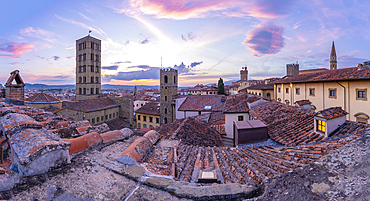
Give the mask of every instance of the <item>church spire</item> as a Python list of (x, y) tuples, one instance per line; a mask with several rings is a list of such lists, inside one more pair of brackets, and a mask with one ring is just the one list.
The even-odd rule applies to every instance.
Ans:
[(336, 70), (337, 68), (337, 58), (335, 48), (334, 42), (333, 40), (332, 47), (330, 58), (330, 70)]

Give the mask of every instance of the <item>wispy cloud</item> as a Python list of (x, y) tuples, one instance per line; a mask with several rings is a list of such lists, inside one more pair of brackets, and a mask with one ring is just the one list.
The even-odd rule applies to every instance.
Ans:
[(112, 64), (119, 65), (117, 64), (127, 63), (131, 63), (131, 61), (122, 61), (124, 62), (120, 61), (119, 62), (115, 62)]
[(248, 16), (259, 18), (274, 18), (288, 14), (290, 10), (289, 8), (295, 2), (292, 0), (283, 0), (279, 1), (269, 0), (253, 0), (249, 1), (241, 0), (215, 0), (209, 1), (189, 0), (185, 1), (181, 0), (132, 0), (127, 3), (122, 3), (115, 5), (107, 6), (119, 13), (125, 13), (131, 15), (145, 14), (149, 15), (153, 15), (157, 18), (163, 18), (181, 20), (192, 18), (203, 18), (211, 16), (245, 17)]
[(17, 62), (13, 62), (8, 64), (15, 65), (21, 65), (26, 63)]
[(278, 53), (284, 46), (284, 40), (283, 36), (284, 28), (276, 26), (272, 24), (268, 24), (264, 25), (261, 25), (251, 32), (243, 42), (243, 44), (249, 45), (249, 49), (250, 49), (256, 53), (258, 54), (254, 56), (267, 55), (269, 55)]
[(189, 41), (192, 41), (198, 37), (196, 36), (191, 32), (187, 33), (189, 34), (184, 35), (182, 34), (181, 36), (182, 40), (187, 41), (185, 42)]
[(49, 31), (44, 30), (44, 29), (29, 27), (23, 29), (21, 29), (20, 32), (21, 35), (25, 36), (38, 38), (49, 42), (54, 43), (58, 41), (54, 38), (52, 37), (61, 37), (61, 36)]
[(135, 68), (140, 70), (138, 70), (127, 72), (118, 72), (117, 74), (113, 75), (105, 75), (103, 76), (103, 80), (109, 82), (113, 79), (116, 80), (131, 80), (150, 79), (159, 79), (159, 67), (152, 67), (145, 65), (141, 65), (137, 66), (132, 66), (127, 68), (131, 69), (129, 68)]
[(119, 66), (117, 65), (113, 65), (111, 66), (102, 66), (101, 68), (104, 70), (117, 70)]
[(8, 57), (12, 57), (19, 58), (23, 53), (33, 51), (31, 50), (35, 50), (35, 44), (33, 43), (6, 43), (0, 45), (0, 56)]
[(63, 21), (80, 27), (88, 30), (89, 29), (101, 35), (102, 36), (108, 37), (107, 35), (102, 29), (98, 28), (93, 28), (93, 27), (81, 22), (76, 21), (72, 19), (67, 19), (60, 16), (56, 14), (55, 13), (55, 17), (58, 18), (58, 19)]
[(78, 13), (79, 15), (86, 20), (93, 22), (95, 22), (95, 20), (91, 19), (93, 18), (88, 17), (85, 15), (79, 12)]

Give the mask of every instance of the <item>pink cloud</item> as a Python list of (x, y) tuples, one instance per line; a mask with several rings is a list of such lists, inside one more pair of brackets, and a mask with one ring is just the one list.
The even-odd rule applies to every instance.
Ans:
[(249, 45), (249, 49), (250, 49), (256, 53), (262, 55), (269, 55), (278, 53), (284, 46), (284, 40), (283, 36), (284, 28), (276, 26), (272, 24), (268, 24), (261, 26), (257, 27), (257, 29), (253, 30), (248, 36), (242, 43), (248, 45)]
[(19, 58), (22, 53), (27, 52), (34, 50), (35, 48), (34, 49), (35, 44), (33, 43), (8, 43), (0, 45), (0, 56), (11, 57)]
[(126, 12), (124, 13), (134, 14), (141, 13), (149, 15), (153, 15), (159, 18), (163, 18), (181, 20), (192, 18), (203, 18), (209, 16), (225, 15), (229, 17), (242, 17), (249, 16), (259, 18), (276, 18), (288, 14), (290, 5), (295, 1), (291, 0), (283, 0), (279, 1), (271, 0), (253, 0), (249, 1), (241, 0), (131, 0), (127, 7), (123, 8), (112, 8), (121, 13)]

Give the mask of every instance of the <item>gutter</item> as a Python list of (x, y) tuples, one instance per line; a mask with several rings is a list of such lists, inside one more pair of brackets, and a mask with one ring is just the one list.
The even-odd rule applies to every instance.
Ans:
[(346, 91), (344, 86), (337, 81), (334, 81), (341, 86), (342, 88), (343, 86), (344, 94), (344, 101), (343, 99), (344, 103), (344, 109), (346, 112)]

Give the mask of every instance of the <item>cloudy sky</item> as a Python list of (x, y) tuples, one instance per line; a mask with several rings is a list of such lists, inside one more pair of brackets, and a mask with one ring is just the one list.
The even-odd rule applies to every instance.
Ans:
[(280, 77), (285, 75), (287, 63), (300, 63), (300, 69), (328, 67), (332, 41), (335, 41), (338, 60), (338, 68), (351, 67), (368, 60), (370, 53), (370, 2), (365, 0), (204, 0), (135, 0), (119, 1), (81, 0), (77, 1), (63, 0), (49, 0), (27, 1), (14, 0), (2, 2), (0, 29), (0, 83), (4, 84), (12, 70), (19, 69), (24, 80), (28, 83), (59, 84), (73, 84), (75, 80), (75, 40), (85, 36), (92, 30), (91, 35), (102, 40), (102, 66), (103, 84), (148, 85), (157, 85), (162, 60), (162, 67), (176, 67), (180, 72), (179, 86), (190, 86), (200, 83), (216, 83), (221, 76), (226, 81), (239, 79), (239, 71), (243, 65), (248, 67), (250, 79), (262, 79), (268, 77)]

